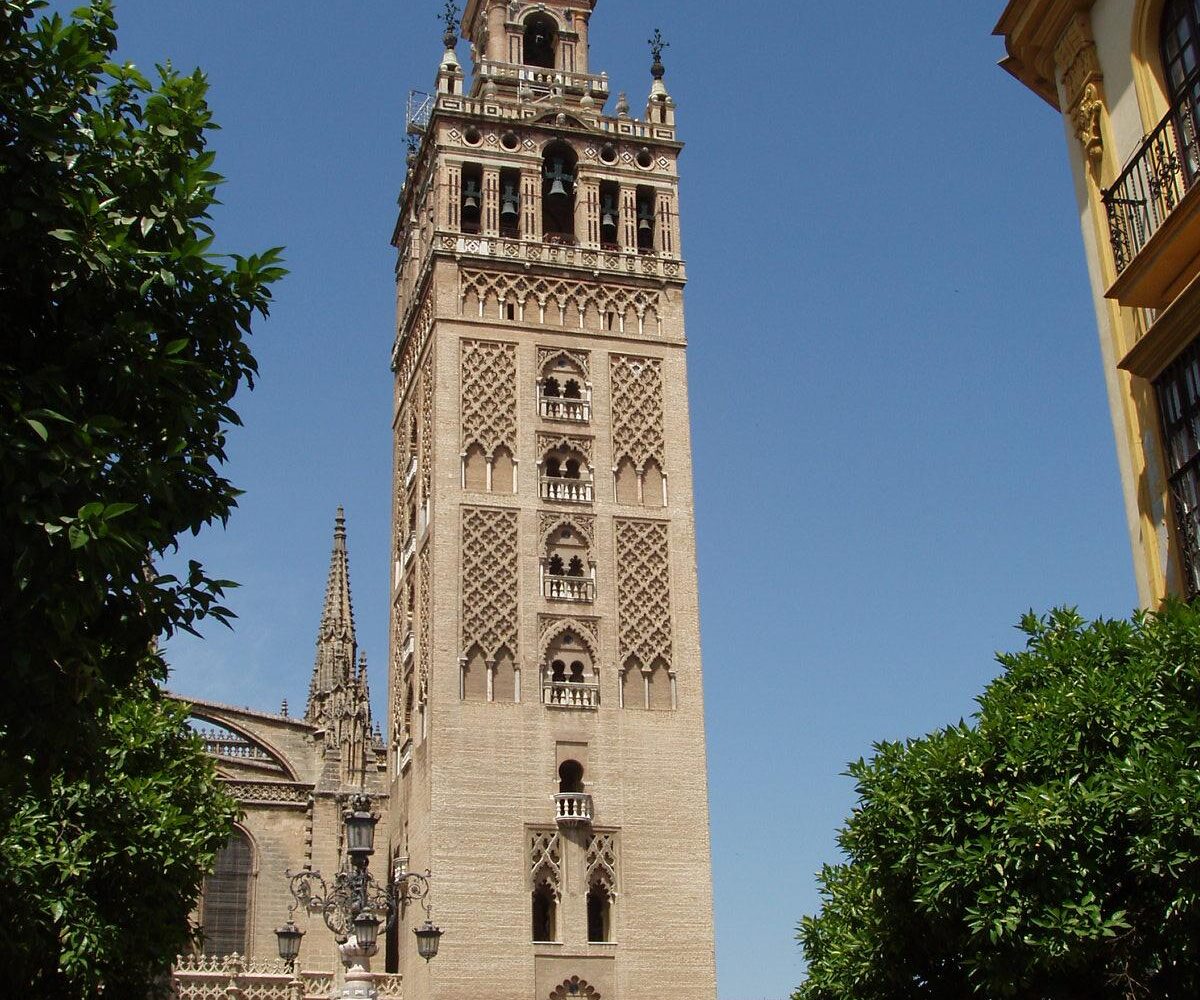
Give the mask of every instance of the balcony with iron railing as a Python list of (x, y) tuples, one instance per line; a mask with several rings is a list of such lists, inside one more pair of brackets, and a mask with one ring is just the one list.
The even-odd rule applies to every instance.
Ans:
[(595, 813), (591, 794), (579, 792), (560, 792), (555, 794), (556, 823), (560, 826), (591, 825)]
[(595, 581), (588, 577), (552, 574), (543, 574), (543, 594), (547, 599), (571, 602), (592, 603), (595, 598)]
[(1194, 90), (1190, 87), (1149, 134), (1145, 136), (1112, 186), (1102, 192), (1117, 278), (1106, 294), (1123, 305), (1156, 309), (1166, 308), (1174, 294), (1200, 269), (1200, 185), (1200, 114)]
[(548, 395), (543, 392), (539, 392), (539, 413), (545, 419), (584, 423), (590, 422), (591, 416), (591, 399), (575, 398)]
[(540, 495), (542, 499), (567, 503), (593, 503), (593, 482), (589, 480), (543, 476), (540, 479)]
[(593, 710), (600, 708), (600, 691), (598, 683), (560, 680), (550, 680), (543, 683), (543, 702), (550, 706), (562, 708)]

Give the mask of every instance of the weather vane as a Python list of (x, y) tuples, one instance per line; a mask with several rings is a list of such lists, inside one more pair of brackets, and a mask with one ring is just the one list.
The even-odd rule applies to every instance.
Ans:
[(648, 40), (653, 58), (655, 62), (661, 62), (662, 52), (669, 47), (669, 43), (664, 40), (660, 29), (656, 28), (652, 37)]

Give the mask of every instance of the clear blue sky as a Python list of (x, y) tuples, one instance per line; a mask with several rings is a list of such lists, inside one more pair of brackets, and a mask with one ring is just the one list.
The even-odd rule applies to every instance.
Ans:
[[(837, 856), (834, 832), (854, 801), (843, 767), (878, 740), (916, 735), (968, 713), (1022, 611), (1072, 602), (1088, 615), (1128, 613), (1135, 599), (1099, 358), (1059, 117), (995, 66), (1002, 44), (989, 35), (1003, 1), (830, 3), (601, 0), (592, 26), (593, 60), (639, 108), (649, 88), (647, 36), (659, 24), (669, 40), (667, 82), (679, 105), (689, 334), (721, 1000), (780, 1000), (803, 976), (793, 926), (817, 905), (813, 872)], [(176, 690), (274, 710), (283, 694), (298, 708), (305, 700), (336, 504), (346, 505), (359, 638), (370, 657), (377, 710), (383, 718), (388, 566), (390, 351), (394, 324), (390, 234), (404, 169), (403, 110), (408, 88), (430, 89), (440, 51), (439, 0), (265, 3), (122, 0), (122, 54), (147, 69), (163, 58), (210, 73), (220, 169), (230, 178), (216, 225), (224, 248), (243, 251), (284, 243), (292, 273), (254, 339), (262, 385), (237, 403), (247, 426), (232, 436), (230, 477), (248, 492), (230, 526), (186, 547), (218, 575), (239, 580), (237, 632), (171, 645)]]

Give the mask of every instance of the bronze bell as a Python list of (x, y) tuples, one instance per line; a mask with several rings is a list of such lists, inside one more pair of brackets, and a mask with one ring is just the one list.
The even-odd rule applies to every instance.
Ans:
[(463, 197), (463, 210), (470, 209), (478, 211), (480, 207), (479, 197), (480, 195), (480, 190), (474, 179), (468, 180), (464, 188)]
[(639, 231), (645, 232), (653, 230), (653, 221), (654, 215), (651, 206), (644, 202), (639, 208), (638, 213), (639, 224), (638, 225)]
[(605, 198), (602, 209), (601, 226), (604, 228), (614, 229), (617, 227), (616, 212), (616, 207), (611, 198)]
[(502, 201), (500, 213), (502, 219), (508, 219), (517, 217), (518, 213), (518, 197), (515, 188), (511, 185), (505, 185), (502, 195)]
[(551, 186), (548, 192), (548, 196), (557, 197), (567, 197), (568, 193), (564, 182), (573, 182), (573, 176), (563, 170), (563, 160), (554, 158), (546, 172), (546, 179), (551, 180)]

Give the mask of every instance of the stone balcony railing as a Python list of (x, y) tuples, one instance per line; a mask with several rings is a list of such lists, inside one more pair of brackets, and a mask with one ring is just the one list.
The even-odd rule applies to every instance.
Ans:
[[(280, 960), (263, 961), (249, 960), (233, 954), (225, 956), (179, 956), (172, 972), (172, 995), (179, 1000), (330, 1000), (337, 995), (335, 975), (329, 972), (289, 971)], [(402, 981), (400, 974), (375, 974), (373, 985), (379, 1000), (403, 1000)]]
[(405, 471), (404, 478), (404, 486), (405, 490), (410, 490), (415, 482), (418, 468), (418, 460), (415, 453), (410, 459)]
[(561, 826), (585, 825), (593, 823), (593, 802), (591, 794), (572, 792), (560, 792), (555, 795), (556, 823)]
[(412, 738), (408, 738), (400, 749), (397, 756), (397, 769), (401, 774), (411, 765), (414, 746)]
[(573, 479), (542, 476), (540, 480), (540, 494), (543, 499), (569, 503), (593, 503), (593, 483), (589, 480)]
[(547, 68), (482, 59), (477, 64), (477, 72), (480, 78), (501, 81), (514, 81), (529, 87), (532, 91), (545, 90), (557, 87), (582, 93), (590, 92), (597, 96), (609, 94), (609, 82), (607, 74), (590, 74), (571, 72), (555, 68)]
[(543, 578), (543, 595), (548, 599), (574, 602), (591, 603), (595, 598), (595, 582), (589, 577), (547, 574)]
[(599, 685), (595, 683), (561, 681), (553, 680), (543, 684), (543, 702), (548, 705), (557, 707), (593, 710), (598, 709), (600, 702), (600, 692)]
[(415, 634), (411, 627), (407, 631), (401, 647), (401, 663), (406, 667), (412, 663), (415, 653)]
[(546, 419), (585, 423), (589, 422), (591, 417), (591, 404), (589, 400), (581, 399), (575, 399), (539, 394), (539, 407), (540, 415)]
[(436, 238), (435, 247), (443, 251), (470, 256), (480, 256), (513, 261), (559, 265), (592, 271), (600, 270), (634, 276), (669, 279), (683, 281), (685, 277), (684, 262), (678, 258), (655, 253), (640, 253), (636, 248), (604, 249), (594, 246), (545, 242), (533, 239), (513, 239), (496, 236), (454, 233), (442, 231)]
[(402, 564), (405, 568), (409, 564), (415, 555), (417, 540), (415, 531), (409, 534), (404, 546), (402, 553)]

